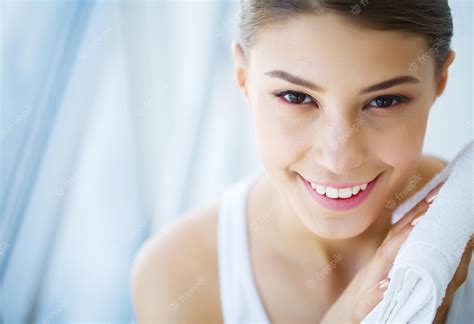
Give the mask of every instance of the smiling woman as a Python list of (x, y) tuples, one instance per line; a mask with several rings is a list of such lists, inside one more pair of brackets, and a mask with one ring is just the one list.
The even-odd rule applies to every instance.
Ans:
[[(248, 179), (226, 191), (221, 200), (204, 209), (193, 211), (152, 239), (143, 247), (136, 261), (133, 279), (134, 301), (138, 319), (170, 322), (189, 321), (260, 322), (359, 322), (381, 301), (383, 290), (388, 287), (386, 277), (397, 252), (412, 228), (411, 222), (426, 210), (435, 197), (436, 189), (393, 226), (390, 220), (395, 207), (410, 197), (444, 167), (444, 162), (421, 155), (430, 109), (445, 89), (449, 67), (456, 57), (449, 46), (453, 28), (448, 1), (363, 1), (354, 8), (354, 1), (334, 1), (242, 1), (240, 39), (232, 44), (236, 81), (252, 114), (258, 151), (265, 173)], [(450, 289), (445, 302), (436, 315), (436, 322), (445, 322), (450, 299), (457, 289)], [(205, 278), (199, 291), (193, 291), (199, 298), (186, 298), (197, 276)], [(458, 273), (467, 274), (471, 251), (468, 247)], [(407, 193), (405, 189), (415, 176), (420, 180)], [(467, 275), (452, 283), (458, 288)], [(386, 201), (395, 201), (388, 209)], [(333, 264), (335, 254), (338, 262)]]

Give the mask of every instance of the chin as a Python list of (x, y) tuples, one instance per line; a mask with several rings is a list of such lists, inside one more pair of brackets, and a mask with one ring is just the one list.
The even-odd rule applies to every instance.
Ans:
[(356, 215), (352, 214), (352, 215), (333, 217), (320, 218), (316, 219), (308, 215), (308, 217), (300, 217), (303, 224), (312, 232), (319, 237), (329, 240), (337, 240), (354, 238), (365, 232), (373, 223), (371, 219), (367, 218), (367, 214), (358, 214)]

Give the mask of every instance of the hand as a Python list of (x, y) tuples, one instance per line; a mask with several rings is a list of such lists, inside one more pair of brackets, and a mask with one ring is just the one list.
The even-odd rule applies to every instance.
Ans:
[[(434, 197), (444, 183), (441, 183), (429, 193), (425, 199), (421, 201), (416, 205), (391, 227), (386, 237), (376, 252), (374, 256), (357, 274), (352, 280), (341, 295), (326, 313), (320, 323), (360, 323), (375, 307), (383, 298), (383, 293), (388, 287), (388, 274), (393, 264), (395, 258), (401, 246), (413, 228), (412, 221), (426, 213), (429, 205), (426, 199), (428, 197)], [(451, 289), (457, 289), (459, 283), (463, 277), (462, 271), (459, 275), (455, 274), (455, 281)], [(440, 310), (440, 316), (443, 315), (444, 306)], [(434, 200), (430, 198), (430, 203)]]

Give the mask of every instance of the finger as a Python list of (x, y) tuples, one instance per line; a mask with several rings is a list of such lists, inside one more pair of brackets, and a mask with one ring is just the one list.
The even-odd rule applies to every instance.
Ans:
[(435, 186), (418, 204), (417, 204), (406, 214), (399, 221), (393, 225), (396, 231), (403, 227), (409, 222), (422, 210), (419, 209), (428, 209), (429, 205), (433, 202), (442, 186), (444, 185), (444, 181)]
[(374, 256), (370, 263), (368, 270), (368, 274), (366, 278), (366, 282), (364, 284), (367, 288), (371, 287), (381, 280), (387, 277), (389, 271), (393, 264), (395, 258), (401, 246), (406, 239), (413, 228), (412, 224), (408, 224), (404, 227), (389, 240), (380, 246), (377, 250)]
[(360, 297), (358, 302), (355, 307), (353, 317), (356, 322), (361, 322), (377, 305), (383, 298), (383, 294), (388, 288), (390, 280), (387, 278), (384, 279), (365, 291)]
[(429, 204), (424, 200), (422, 200), (409, 211), (399, 220), (394, 224), (393, 225), (383, 243), (384, 243), (389, 240), (408, 224), (412, 222), (415, 218), (423, 214), (428, 210), (429, 206)]
[(396, 233), (415, 218), (424, 213), (428, 210), (430, 204), (433, 200), (430, 202), (427, 201), (427, 197), (433, 199), (439, 191), (442, 186), (446, 181), (442, 181), (427, 194), (424, 199), (419, 202), (409, 211), (400, 219), (395, 223), (392, 226), (384, 242), (388, 240)]

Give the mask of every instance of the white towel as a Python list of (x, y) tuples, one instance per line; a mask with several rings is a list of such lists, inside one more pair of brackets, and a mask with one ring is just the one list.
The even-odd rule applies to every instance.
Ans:
[(362, 322), (363, 324), (374, 323), (432, 323), (437, 310), (443, 299), (447, 288), (459, 264), (467, 243), (474, 231), (473, 186), (473, 178), (474, 144), (471, 140), (444, 169), (411, 198), (397, 208), (392, 217), (393, 224), (418, 202), (426, 196), (429, 191), (442, 181), (447, 180), (440, 190), (438, 196), (417, 224), (401, 247), (388, 276), (391, 280), (388, 289), (384, 294), (384, 298)]

